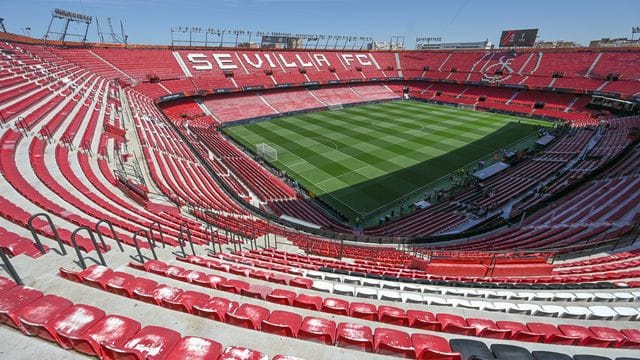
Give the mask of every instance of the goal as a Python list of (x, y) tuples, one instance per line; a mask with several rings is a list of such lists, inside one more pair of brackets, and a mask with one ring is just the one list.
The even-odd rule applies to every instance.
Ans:
[(472, 110), (475, 111), (476, 109), (476, 105), (474, 104), (458, 104), (457, 108), (458, 107), (460, 109)]
[(256, 150), (257, 155), (270, 162), (278, 161), (278, 157), (277, 150), (274, 148), (265, 143), (260, 143), (256, 145)]
[(332, 105), (328, 105), (328, 109), (331, 110), (341, 110), (343, 109), (343, 105), (341, 104), (336, 104)]

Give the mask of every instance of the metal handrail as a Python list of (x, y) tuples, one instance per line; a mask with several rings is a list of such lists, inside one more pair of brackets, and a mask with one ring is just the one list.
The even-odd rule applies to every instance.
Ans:
[(140, 229), (134, 233), (133, 240), (134, 245), (137, 251), (137, 253), (139, 257), (139, 261), (143, 264), (145, 263), (144, 257), (142, 253), (138, 244), (137, 236), (140, 234), (144, 235), (146, 237), (152, 253), (155, 260), (158, 260), (157, 256), (154, 249), (155, 246), (150, 238), (148, 231), (143, 229)]
[(237, 250), (236, 235), (239, 237), (239, 235), (234, 232), (230, 231), (227, 224), (224, 224), (224, 228), (226, 237), (229, 238), (233, 246), (235, 252), (239, 251)]
[(45, 125), (40, 132), (45, 139), (47, 143), (52, 144), (53, 138), (51, 132), (47, 126)]
[(267, 220), (266, 224), (266, 228), (264, 237), (265, 249), (270, 248), (269, 228), (269, 221)]
[[(183, 239), (183, 233), (184, 233), (186, 233), (188, 242), (189, 242), (192, 253), (194, 256), (196, 255), (192, 239), (192, 234), (189, 228), (184, 224), (186, 223), (181, 223), (180, 227), (180, 231), (179, 235), (180, 239)], [(186, 230), (183, 232), (183, 227)]]
[(157, 225), (157, 228), (160, 235), (160, 242), (162, 243), (162, 247), (165, 248), (166, 246), (164, 239), (164, 237), (161, 225), (158, 221), (155, 221), (149, 225), (148, 235), (150, 240), (152, 241), (154, 248), (155, 246), (155, 242), (154, 233), (153, 229), (154, 225)]
[(28, 130), (26, 126), (23, 122), (24, 122), (24, 117), (20, 116), (19, 116), (15, 122), (16, 129), (20, 131), (21, 130), (23, 131), (24, 135), (24, 136), (28, 136)]
[(217, 242), (220, 254), (221, 252), (222, 254), (222, 247), (220, 238), (220, 234), (218, 229), (211, 231), (210, 233), (212, 244), (212, 248), (214, 251), (215, 254), (215, 249), (216, 239), (217, 237)]
[(20, 285), (24, 285), (24, 284), (11, 263), (9, 257), (5, 254), (3, 249), (1, 247), (0, 249), (0, 259), (3, 263), (5, 268), (9, 274), (16, 284)]
[(91, 143), (88, 141), (86, 140), (82, 142), (81, 147), (85, 149), (86, 153), (87, 151), (89, 155), (91, 157), (93, 157), (93, 152), (91, 149)]
[(220, 236), (219, 229), (215, 229), (213, 228), (213, 224), (209, 223), (207, 223), (205, 230), (206, 234), (208, 232), (210, 239), (213, 254), (216, 254), (216, 250), (215, 248), (216, 242), (216, 238), (218, 238), (218, 242), (219, 252), (222, 253), (222, 247), (221, 242), (219, 238)]
[(105, 249), (106, 249), (106, 246), (103, 237), (99, 228), (100, 225), (104, 223), (108, 226), (112, 234), (112, 237), (116, 242), (121, 252), (124, 252), (124, 249), (118, 236), (114, 229), (113, 224), (107, 219), (102, 219), (95, 224), (94, 230), (98, 235), (99, 238)]
[[(212, 246), (212, 250), (213, 254), (216, 254), (215, 245), (215, 240), (213, 227), (211, 223), (206, 222), (205, 233), (207, 235), (208, 235)], [(218, 231), (216, 230), (215, 230), (216, 232)]]
[(106, 146), (101, 146), (99, 149), (99, 155), (106, 157), (108, 161), (110, 160), (109, 157), (108, 150)]
[[(100, 249), (91, 229), (85, 226), (82, 226), (73, 231), (71, 235), (71, 240), (81, 266), (84, 269), (86, 269), (86, 264), (84, 260), (84, 256), (82, 255), (77, 243), (76, 237), (78, 233), (83, 230), (87, 231), (98, 255), (100, 262), (103, 266), (107, 266)], [(103, 244), (103, 245), (106, 250), (106, 245)]]
[(49, 224), (49, 225), (53, 232), (56, 240), (60, 248), (61, 255), (67, 255), (67, 252), (56, 228), (51, 218), (48, 214), (44, 213), (38, 213), (31, 216), (28, 220), (28, 228), (31, 232), (32, 236), (33, 237), (37, 247), (41, 254), (45, 254), (46, 252), (40, 240), (36, 230), (33, 225), (33, 221), (40, 216), (44, 216)]

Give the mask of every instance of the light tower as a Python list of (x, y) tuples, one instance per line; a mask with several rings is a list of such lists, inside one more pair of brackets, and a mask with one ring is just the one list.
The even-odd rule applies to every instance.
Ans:
[[(92, 17), (90, 16), (77, 13), (57, 8), (52, 11), (50, 23), (44, 36), (45, 42), (52, 35), (60, 35), (59, 40), (63, 43), (65, 42), (67, 37), (81, 37), (83, 42), (87, 42), (87, 37), (89, 26), (92, 21)], [(69, 32), (69, 26), (72, 22), (85, 24), (85, 29), (84, 34), (75, 34)], [(62, 30), (56, 31), (53, 30), (54, 22), (59, 22), (58, 19), (64, 23)]]

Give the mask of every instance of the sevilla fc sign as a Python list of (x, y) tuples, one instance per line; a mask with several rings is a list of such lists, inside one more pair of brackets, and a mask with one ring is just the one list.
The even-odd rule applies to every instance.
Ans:
[(349, 69), (370, 67), (379, 69), (379, 66), (371, 53), (345, 53), (329, 52), (325, 53), (301, 52), (187, 52), (175, 53), (177, 59), (185, 64), (192, 73), (208, 71), (231, 71), (238, 70), (244, 72), (249, 72), (257, 70), (280, 70), (285, 71), (296, 68), (314, 68), (318, 70), (326, 69), (331, 67)]

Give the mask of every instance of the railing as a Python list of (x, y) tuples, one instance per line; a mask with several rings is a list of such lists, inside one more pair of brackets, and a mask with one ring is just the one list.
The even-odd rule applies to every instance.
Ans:
[[(228, 224), (224, 224), (225, 237), (231, 242), (235, 253), (236, 252), (238, 251), (238, 243), (240, 240), (240, 235), (234, 232), (230, 231), (230, 230), (227, 225)], [(240, 250), (242, 250), (242, 246), (240, 246)]]
[(243, 242), (244, 243), (248, 240), (251, 250), (257, 250), (256, 235), (255, 228), (255, 224), (252, 220), (250, 223), (245, 223), (242, 225), (243, 229), (243, 234), (245, 234)]
[(28, 136), (29, 134), (29, 129), (24, 123), (24, 117), (20, 116), (16, 119), (15, 125), (18, 130), (23, 132), (24, 136)]
[(9, 257), (5, 254), (3, 249), (1, 247), (0, 249), (0, 259), (3, 263), (6, 270), (13, 280), (15, 282), (19, 285), (24, 285), (21, 279), (17, 273), (15, 269), (11, 263)]
[(215, 243), (216, 245), (216, 238), (218, 238), (218, 242), (219, 252), (222, 253), (222, 249), (221, 242), (219, 238), (220, 234), (218, 229), (214, 229), (212, 224), (208, 223), (207, 224), (205, 230), (205, 232), (209, 234), (211, 244), (212, 248), (212, 253), (216, 255)]
[(95, 224), (94, 230), (98, 235), (99, 238), (104, 246), (104, 242), (103, 237), (99, 228), (100, 224), (106, 224), (109, 228), (110, 232), (111, 230), (112, 237), (116, 242), (121, 252), (124, 252), (123, 245), (122, 247), (121, 241), (118, 236), (114, 229), (113, 225), (110, 221), (106, 219), (101, 220)]
[(53, 140), (53, 137), (51, 132), (47, 126), (46, 125), (41, 129), (40, 133), (47, 142), (47, 143), (52, 144)]
[[(83, 256), (79, 247), (77, 243), (76, 237), (79, 232), (84, 230), (87, 231), (89, 235), (95, 250), (97, 253), (100, 262), (103, 266), (107, 266), (107, 265), (104, 259), (101, 251), (91, 229), (85, 226), (82, 226), (73, 231), (71, 235), (71, 240), (77, 256), (80, 265), (82, 269), (86, 269), (85, 257)], [(102, 241), (103, 248), (106, 252), (106, 244)]]
[(180, 253), (182, 257), (186, 257), (186, 253), (184, 248), (185, 238), (185, 233), (186, 235), (186, 240), (189, 242), (192, 254), (195, 256), (196, 254), (192, 240), (192, 235), (190, 229), (183, 223), (181, 223), (179, 231), (178, 241), (181, 250)]
[(91, 157), (93, 157), (93, 152), (91, 149), (91, 143), (87, 140), (84, 140), (80, 146), (80, 148), (85, 150), (89, 155)]
[(162, 242), (162, 247), (165, 248), (166, 246), (163, 233), (162, 228), (159, 222), (157, 220), (149, 225), (149, 227), (148, 234), (149, 238), (153, 244), (154, 247), (155, 245), (155, 240), (153, 227), (156, 225), (160, 236), (159, 237), (161, 244)]
[(110, 161), (108, 150), (106, 146), (101, 146), (98, 152), (99, 157), (100, 156), (103, 156), (109, 163)]
[(134, 245), (136, 249), (139, 259), (139, 260), (132, 256), (131, 258), (140, 262), (143, 264), (145, 263), (145, 258), (142, 254), (137, 238), (139, 234), (143, 234), (146, 238), (153, 256), (154, 260), (158, 260), (157, 256), (154, 249), (155, 245), (152, 241), (147, 230), (141, 229), (134, 233), (133, 240)]
[[(271, 247), (270, 240), (270, 235), (269, 231), (270, 223), (267, 219), (266, 229), (264, 237), (264, 248), (266, 249)], [(275, 240), (275, 248), (277, 249), (277, 239), (273, 239)]]
[(134, 161), (133, 166), (134, 173), (139, 182), (143, 185), (146, 185), (145, 177), (143, 175), (139, 160), (138, 159), (136, 153), (133, 153), (133, 157)]
[(62, 139), (61, 137), (61, 141), (71, 150), (75, 150), (74, 145), (73, 147), (73, 142), (70, 136), (66, 135), (63, 135)]
[[(119, 146), (114, 148), (115, 171), (122, 173), (124, 178), (132, 177), (136, 179), (141, 185), (146, 185), (146, 181), (141, 168), (140, 163), (135, 153), (129, 153), (133, 158), (125, 164), (122, 157), (122, 152)], [(105, 147), (104, 153), (108, 158), (108, 154)], [(99, 149), (99, 156), (102, 151), (102, 149)], [(146, 144), (141, 141), (141, 145), (146, 145)], [(126, 142), (124, 144), (126, 147)], [(129, 169), (131, 171), (126, 171)]]
[(67, 252), (55, 226), (51, 218), (48, 214), (44, 213), (38, 213), (31, 216), (28, 220), (28, 228), (31, 232), (33, 238), (39, 251), (43, 254), (47, 253), (46, 252), (42, 244), (35, 228), (32, 222), (37, 218), (43, 216), (47, 221), (51, 229), (60, 248), (59, 254), (65, 256)]

